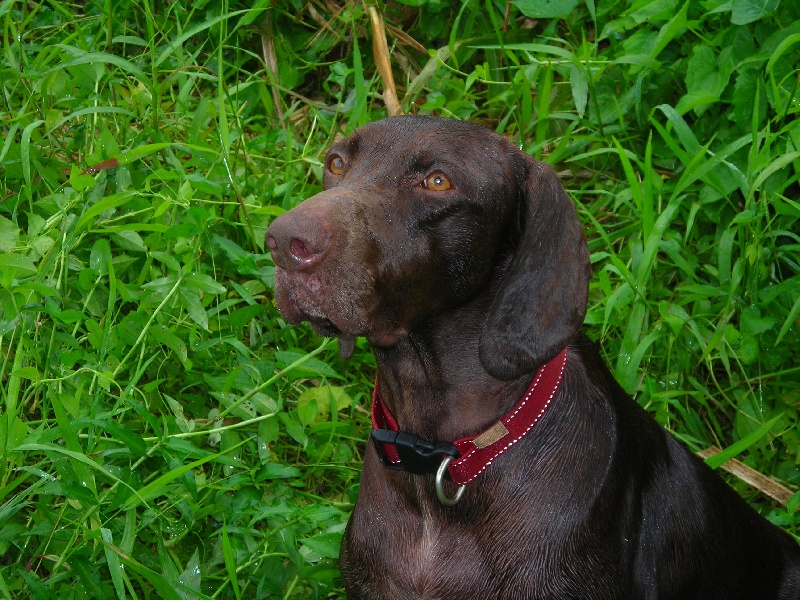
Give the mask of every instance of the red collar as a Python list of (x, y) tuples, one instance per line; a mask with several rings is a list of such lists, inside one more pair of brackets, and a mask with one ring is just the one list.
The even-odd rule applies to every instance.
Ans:
[[(468, 483), (480, 474), (499, 456), (523, 438), (528, 432), (542, 417), (553, 399), (562, 379), (567, 357), (566, 347), (561, 353), (540, 368), (527, 391), (511, 411), (479, 435), (462, 438), (453, 442), (460, 455), (447, 466), (448, 473), (455, 484), (462, 485)], [(400, 431), (399, 425), (378, 394), (376, 382), (372, 400), (372, 419), (373, 429), (380, 430)], [(401, 461), (395, 444), (382, 443), (381, 447), (385, 458), (390, 465), (399, 465)]]

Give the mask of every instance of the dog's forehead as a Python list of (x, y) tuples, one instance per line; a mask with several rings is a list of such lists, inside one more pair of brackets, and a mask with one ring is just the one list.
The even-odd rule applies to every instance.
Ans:
[(403, 164), (434, 163), (440, 161), (460, 163), (468, 160), (477, 167), (486, 162), (493, 163), (507, 160), (509, 151), (513, 152), (513, 145), (497, 134), (480, 126), (464, 122), (434, 117), (404, 116), (385, 119), (366, 125), (333, 147), (331, 151), (343, 151), (353, 159), (373, 159), (381, 163), (391, 162), (395, 167)]

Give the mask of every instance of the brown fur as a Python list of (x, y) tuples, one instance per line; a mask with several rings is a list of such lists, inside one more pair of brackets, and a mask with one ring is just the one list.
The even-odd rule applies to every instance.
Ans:
[[(290, 322), (308, 320), (319, 333), (347, 340), (365, 335), (375, 349), (380, 394), (403, 430), (434, 440), (450, 440), (479, 433), (508, 411), (524, 392), (537, 368), (568, 345), (570, 349), (564, 379), (550, 409), (531, 432), (468, 486), (463, 501), (450, 509), (437, 502), (432, 477), (384, 469), (371, 445), (367, 448), (360, 492), (342, 547), (341, 568), (348, 597), (356, 599), (472, 599), (635, 598), (687, 600), (800, 599), (800, 549), (791, 538), (758, 515), (710, 469), (664, 432), (615, 382), (592, 345), (581, 333), (590, 274), (587, 248), (572, 205), (552, 170), (522, 153), (504, 138), (474, 125), (434, 118), (398, 117), (370, 124), (330, 149), (324, 191), (277, 219), (266, 234), (277, 267), (275, 292), (278, 307)], [(453, 187), (440, 193), (424, 187), (425, 178), (436, 170), (446, 175)]]

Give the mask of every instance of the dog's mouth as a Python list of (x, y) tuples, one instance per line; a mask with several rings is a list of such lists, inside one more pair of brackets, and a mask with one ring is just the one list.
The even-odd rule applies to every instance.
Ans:
[(304, 320), (306, 320), (311, 324), (312, 328), (318, 335), (326, 337), (337, 337), (343, 333), (330, 319), (323, 317), (318, 317), (306, 316)]
[(355, 340), (356, 336), (342, 331), (328, 318), (306, 317), (315, 333), (324, 337), (336, 337), (339, 341), (339, 354), (341, 358), (346, 360), (350, 358), (354, 351)]
[(339, 354), (344, 359), (349, 359), (354, 351), (356, 336), (364, 336), (371, 344), (383, 347), (393, 347), (405, 333), (405, 328), (395, 323), (387, 323), (380, 319), (371, 318), (376, 314), (377, 306), (365, 306), (365, 301), (356, 295), (351, 296), (339, 289), (332, 289), (315, 281), (311, 285), (296, 274), (290, 274), (279, 268), (276, 272), (275, 298), (279, 312), (291, 323), (309, 322), (315, 333), (324, 337), (336, 337), (339, 341)]
[[(309, 322), (313, 330), (319, 335), (325, 337), (335, 337), (339, 339), (339, 355), (346, 360), (352, 356), (354, 349), (356, 335), (344, 331), (325, 315), (316, 302), (303, 301), (297, 294), (297, 288), (289, 288), (279, 284), (276, 295), (277, 302), (279, 310), (289, 322), (298, 323), (304, 321)], [(282, 273), (281, 278), (286, 275)], [(286, 283), (281, 280), (281, 284)]]

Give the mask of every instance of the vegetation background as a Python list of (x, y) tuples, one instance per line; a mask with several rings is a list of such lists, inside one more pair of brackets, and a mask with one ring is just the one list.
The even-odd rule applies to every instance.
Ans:
[(271, 300), (273, 267), (262, 238), (271, 219), (320, 189), (323, 152), (332, 139), (396, 110), (476, 121), (510, 137), (526, 151), (556, 166), (587, 227), (594, 269), (587, 325), (622, 385), (666, 427), (694, 450), (720, 446), (714, 467), (733, 456), (788, 488), (771, 492), (778, 501), (732, 477), (732, 482), (768, 519), (799, 535), (798, 407), (800, 403), (800, 119), (800, 3), (787, 0), (469, 0), (422, 0), (90, 1), (3, 0), (0, 121), (0, 598), (340, 598), (336, 560), (342, 532), (356, 496), (374, 362), (362, 340), (350, 362), (340, 361), (334, 343), (282, 322)]

